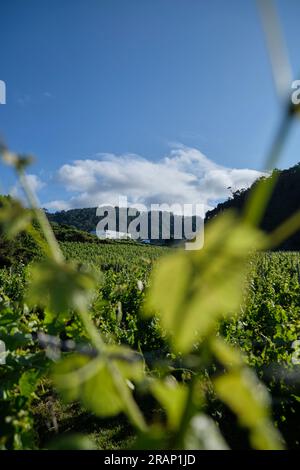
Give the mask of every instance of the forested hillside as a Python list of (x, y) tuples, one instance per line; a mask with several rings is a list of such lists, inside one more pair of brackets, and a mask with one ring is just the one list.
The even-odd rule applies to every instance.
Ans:
[[(128, 209), (116, 207), (115, 209), (116, 217), (116, 230), (121, 232), (125, 230), (120, 227), (119, 221), (122, 216), (123, 220), (127, 217), (127, 231), (130, 224), (136, 217), (140, 215), (140, 220), (147, 224), (148, 232), (146, 236), (141, 236), (141, 238), (150, 239), (153, 243), (157, 242), (161, 244), (169, 243), (167, 237), (163, 237), (163, 232), (170, 229), (170, 241), (175, 240), (174, 229), (175, 224), (181, 225), (183, 228), (183, 223), (185, 223), (186, 231), (184, 232), (187, 238), (189, 238), (189, 234), (196, 229), (196, 217), (185, 217), (160, 211), (154, 212), (148, 211), (150, 212), (137, 213), (137, 215), (128, 215)], [(101, 217), (96, 215), (97, 207), (91, 208), (72, 209), (65, 211), (59, 211), (55, 213), (47, 213), (48, 218), (51, 222), (55, 222), (59, 224), (64, 224), (89, 232), (94, 232), (100, 220), (108, 214), (105, 213), (103, 217)], [(159, 229), (159, 240), (152, 238), (151, 231), (153, 220), (158, 221)], [(112, 210), (112, 206), (107, 206), (108, 210)]]
[[(270, 232), (281, 224), (285, 220), (300, 209), (300, 162), (296, 165), (287, 170), (274, 170), (270, 178), (277, 178), (274, 190), (270, 200), (264, 217), (262, 221), (261, 226), (265, 231)], [(224, 202), (219, 204), (216, 208), (206, 214), (206, 222), (224, 211), (232, 208), (241, 211), (245, 205), (251, 189), (234, 192), (231, 198)], [(277, 248), (284, 250), (300, 250), (300, 230), (283, 243)], [(252, 189), (258, 183), (256, 182), (252, 185)]]

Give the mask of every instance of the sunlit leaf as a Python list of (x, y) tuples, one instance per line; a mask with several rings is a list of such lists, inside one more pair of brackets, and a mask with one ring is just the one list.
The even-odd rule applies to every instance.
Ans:
[(264, 387), (257, 379), (254, 373), (247, 368), (240, 370), (233, 370), (215, 379), (214, 384), (217, 394), (238, 416), (241, 424), (249, 427), (257, 425), (259, 421), (268, 417), (268, 410), (270, 403), (269, 397)]
[(244, 224), (231, 214), (225, 214), (210, 223), (207, 230), (205, 246), (202, 250), (191, 252), (180, 252), (168, 257), (160, 263), (152, 275), (150, 289), (147, 301), (146, 312), (159, 315), (163, 328), (167, 331), (175, 350), (185, 353), (191, 350), (194, 344), (212, 332), (216, 327), (219, 320), (231, 314), (238, 309), (242, 299), (247, 270), (247, 260), (251, 250), (265, 246), (265, 239), (259, 231)]
[[(270, 423), (269, 418), (270, 398), (263, 384), (259, 382), (254, 372), (247, 368), (234, 369), (223, 375), (214, 379), (214, 386), (217, 394), (222, 401), (227, 404), (238, 417), (240, 424), (250, 430), (251, 438), (257, 449), (273, 448), (277, 449), (282, 447), (280, 437)], [(265, 434), (266, 430), (273, 431)]]
[(174, 327), (174, 323), (182, 321), (182, 309), (185, 305), (186, 295), (189, 288), (189, 281), (191, 277), (191, 267), (187, 258), (184, 254), (181, 253), (176, 256), (169, 256), (158, 264), (152, 277), (150, 294), (148, 300), (149, 311), (152, 308), (157, 309), (162, 318), (163, 326), (168, 330), (172, 330)]
[(19, 380), (19, 386), (21, 394), (22, 395), (28, 397), (35, 391), (37, 384), (39, 376), (39, 372), (35, 370), (31, 370), (25, 371), (21, 376)]
[(78, 271), (74, 265), (65, 263), (57, 263), (51, 260), (47, 260), (31, 266), (30, 275), (30, 283), (27, 297), (30, 305), (35, 304), (47, 307), (49, 311), (57, 315), (59, 314), (64, 315), (72, 309), (86, 309), (90, 300), (93, 289), (95, 285), (95, 280), (91, 274)]
[(221, 337), (215, 337), (211, 340), (210, 344), (212, 351), (219, 362), (223, 364), (227, 368), (237, 367), (241, 367), (245, 365), (245, 361), (240, 351), (236, 348), (225, 342)]
[(167, 415), (168, 420), (168, 424), (171, 429), (176, 429), (179, 427), (183, 412), (186, 404), (186, 400), (188, 395), (188, 389), (186, 385), (180, 384), (172, 377), (169, 377), (163, 381), (161, 380), (154, 380), (151, 386), (151, 390), (153, 394), (165, 410)]

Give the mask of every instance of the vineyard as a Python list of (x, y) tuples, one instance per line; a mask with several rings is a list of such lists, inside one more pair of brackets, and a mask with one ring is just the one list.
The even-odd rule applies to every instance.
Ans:
[[(79, 288), (75, 302), (79, 302), (81, 283), (93, 282), (93, 289), (87, 300), (90, 317), (115, 361), (124, 372), (134, 391), (134, 398), (152, 432), (138, 430), (132, 418), (127, 419), (117, 394), (111, 402), (109, 394), (113, 394), (107, 372), (98, 379), (89, 372), (79, 378), (77, 373), (99, 358), (83, 322), (78, 316), (72, 303), (72, 289), (70, 284), (64, 300), (66, 280), (60, 271), (51, 282), (50, 266), (39, 271), (34, 262), (0, 270), (0, 319), (1, 357), (0, 442), (2, 449), (51, 448), (142, 448), (158, 444), (166, 448), (247, 448), (251, 446), (262, 448), (284, 447), (295, 448), (299, 446), (299, 416), (300, 398), (296, 377), (298, 366), (294, 364), (298, 354), (295, 341), (300, 337), (300, 255), (296, 253), (260, 253), (251, 255), (239, 307), (222, 315), (217, 323), (216, 342), (212, 347), (204, 343), (204, 353), (195, 343), (191, 348), (183, 337), (179, 349), (168, 334), (168, 325), (155, 316), (149, 316), (148, 289), (167, 289), (166, 296), (174, 294), (172, 279), (166, 287), (163, 276), (157, 286), (150, 276), (162, 260), (172, 264), (174, 255), (170, 249), (122, 243), (98, 244), (78, 242), (62, 242), (60, 246), (67, 263), (75, 262)], [(188, 427), (184, 442), (176, 442), (181, 402), (194, 381), (194, 422), (200, 424), (193, 434)], [(222, 379), (224, 364), (226, 369), (233, 370), (229, 385), (233, 400), (227, 396), (226, 383), (216, 387), (214, 381)], [(244, 366), (249, 373), (248, 382), (245, 390), (236, 372)], [(48, 299), (50, 282), (55, 283), (55, 296), (61, 296), (57, 306)], [(257, 423), (268, 428), (260, 435), (260, 428), (254, 432)], [(264, 407), (272, 410), (269, 422)], [(166, 401), (172, 393), (174, 407)], [(236, 406), (233, 391), (237, 388), (238, 392)], [(209, 348), (214, 348), (216, 355), (213, 359)], [(197, 325), (205, 331), (207, 325)], [(239, 409), (238, 402), (243, 402), (243, 408)], [(171, 272), (175, 272), (178, 266), (174, 265)], [(235, 352), (242, 350), (242, 357)], [(47, 263), (43, 258), (38, 263)], [(254, 370), (261, 381), (255, 378)]]

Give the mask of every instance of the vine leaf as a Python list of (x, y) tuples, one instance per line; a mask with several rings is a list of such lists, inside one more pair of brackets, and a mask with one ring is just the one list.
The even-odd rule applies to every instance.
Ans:
[(157, 314), (161, 321), (162, 326), (166, 331), (176, 352), (186, 353), (191, 351), (197, 341), (212, 334), (220, 320), (238, 309), (242, 299), (247, 271), (247, 260), (251, 251), (267, 246), (266, 239), (261, 232), (241, 221), (233, 213), (226, 213), (210, 223), (207, 229), (205, 246), (203, 250), (191, 252), (180, 252), (167, 257), (159, 263), (152, 276), (146, 307), (146, 314), (150, 315)]
[(67, 263), (58, 263), (51, 260), (47, 260), (33, 265), (30, 270), (30, 280), (27, 298), (27, 302), (31, 305), (37, 304), (48, 308), (48, 311), (56, 315), (61, 315), (65, 316), (71, 310), (87, 309), (89, 303), (91, 298), (92, 290), (95, 285), (95, 280), (91, 274), (78, 271), (73, 264)]
[(19, 380), (19, 386), (21, 395), (22, 395), (29, 398), (34, 392), (36, 388), (39, 377), (39, 373), (37, 370), (31, 369), (32, 370), (25, 371), (21, 376)]
[(215, 390), (219, 398), (236, 414), (241, 425), (249, 429), (251, 442), (254, 448), (261, 449), (281, 449), (283, 445), (281, 437), (271, 422), (270, 415), (271, 398), (265, 386), (258, 379), (254, 371), (247, 367), (240, 353), (233, 347), (227, 344), (219, 338), (211, 340), (211, 348), (219, 362), (228, 370), (221, 376), (216, 377), (213, 381)]
[(155, 380), (151, 386), (151, 390), (154, 396), (162, 406), (166, 412), (168, 420), (168, 425), (170, 429), (178, 429), (179, 427), (184, 410), (188, 393), (188, 388), (184, 385), (178, 383), (173, 377), (169, 377), (163, 381), (161, 380)]
[(127, 387), (131, 386), (131, 381), (138, 382), (143, 379), (144, 371), (144, 366), (142, 361), (134, 361), (132, 362), (122, 359), (122, 355), (125, 357), (129, 355), (128, 349), (121, 347), (110, 347), (107, 352), (108, 355), (106, 359), (99, 357), (92, 359), (82, 355), (72, 355), (57, 364), (54, 369), (54, 381), (67, 402), (79, 400), (85, 407), (100, 417), (114, 416), (126, 410), (126, 405), (123, 401), (115, 385), (111, 372), (110, 365), (118, 369), (122, 380)]

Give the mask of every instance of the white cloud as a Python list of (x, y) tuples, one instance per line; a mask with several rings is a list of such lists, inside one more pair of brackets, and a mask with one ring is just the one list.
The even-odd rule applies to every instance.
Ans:
[(110, 154), (100, 154), (92, 158), (81, 160), (76, 160), (70, 164), (63, 165), (58, 172), (58, 179), (70, 196), (69, 201), (52, 201), (45, 205), (50, 209), (62, 209), (80, 207), (94, 207), (100, 204), (117, 204), (119, 195), (126, 196), (130, 203), (142, 203), (148, 205), (152, 203), (202, 203), (207, 208), (211, 208), (221, 199), (227, 198), (230, 194), (229, 186), (234, 190), (249, 187), (262, 173), (254, 170), (229, 168), (216, 164), (205, 156), (197, 149), (178, 145), (171, 149), (170, 154), (158, 161), (148, 160), (134, 154), (127, 154), (118, 156)]
[(33, 192), (38, 192), (47, 184), (41, 180), (36, 174), (28, 174), (27, 176), (27, 180), (29, 185)]

